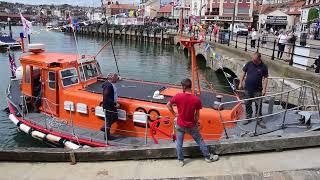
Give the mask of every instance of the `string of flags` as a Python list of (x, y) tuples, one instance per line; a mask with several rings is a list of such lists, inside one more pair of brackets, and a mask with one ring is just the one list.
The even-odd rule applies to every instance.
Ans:
[(209, 43), (205, 43), (204, 48), (206, 53), (211, 52), (212, 54), (212, 58), (216, 60), (217, 61), (218, 61), (219, 68), (221, 69), (229, 85), (233, 92), (234, 91), (235, 93), (236, 88), (234, 84), (230, 82), (230, 81), (227, 76), (228, 75), (224, 72), (223, 68), (224, 69), (221, 59), (221, 55), (218, 53), (214, 51), (214, 50)]

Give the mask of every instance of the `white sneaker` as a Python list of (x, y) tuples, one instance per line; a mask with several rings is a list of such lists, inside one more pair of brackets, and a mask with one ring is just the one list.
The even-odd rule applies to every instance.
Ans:
[(205, 158), (205, 161), (209, 163), (212, 162), (219, 160), (219, 156), (215, 154), (210, 154), (210, 156)]
[(185, 164), (183, 160), (179, 160), (178, 162), (181, 168), (182, 166), (183, 168), (184, 164)]

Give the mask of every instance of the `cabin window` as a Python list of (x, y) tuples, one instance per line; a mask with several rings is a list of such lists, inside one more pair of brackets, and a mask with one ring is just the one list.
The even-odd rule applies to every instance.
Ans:
[(64, 87), (70, 86), (76, 84), (80, 83), (79, 82), (78, 76), (76, 68), (69, 68), (71, 69), (67, 69), (60, 71), (61, 75), (61, 77), (62, 83)]
[(48, 74), (48, 85), (50, 89), (55, 89), (56, 88), (55, 85), (56, 77), (55, 76), (55, 72), (49, 71)]
[(29, 85), (31, 77), (30, 71), (31, 73), (31, 69), (29, 65), (26, 65), (25, 70), (25, 83), (28, 83)]
[(81, 75), (81, 80), (88, 80), (94, 78), (98, 76), (98, 72), (97, 67), (95, 63), (91, 63), (89, 64), (85, 64), (79, 67), (79, 71)]

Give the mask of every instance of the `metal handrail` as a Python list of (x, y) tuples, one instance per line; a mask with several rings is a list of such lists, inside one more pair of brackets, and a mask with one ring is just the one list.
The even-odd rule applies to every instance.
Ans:
[[(258, 119), (260, 119), (264, 117), (268, 117), (283, 113), (284, 113), (283, 119), (282, 122), (282, 127), (284, 127), (287, 111), (290, 110), (301, 108), (306, 109), (305, 101), (307, 88), (311, 88), (313, 97), (315, 92), (316, 95), (316, 91), (314, 87), (308, 86), (305, 85), (307, 81), (305, 80), (299, 80), (303, 82), (304, 85), (299, 86), (298, 88), (294, 88), (283, 92), (257, 97), (232, 101), (228, 102), (220, 103), (218, 107), (220, 122), (223, 126), (226, 137), (227, 138), (228, 138), (228, 134), (225, 125), (227, 123), (231, 123), (244, 121), (253, 120), (255, 119), (257, 123), (256, 124), (255, 128), (254, 135), (256, 135), (256, 132), (258, 123)], [(257, 112), (256, 113), (256, 117), (252, 118), (248, 118), (234, 121), (224, 121), (221, 113), (222, 107), (223, 106), (229, 104), (237, 104), (242, 103), (248, 101), (252, 101), (257, 100), (259, 101), (258, 108), (259, 109), (255, 111), (260, 111), (260, 107), (262, 103), (262, 99), (269, 97), (272, 97), (281, 96), (281, 100), (282, 102), (282, 97), (283, 95), (287, 95), (286, 104), (284, 109), (285, 110), (274, 113), (262, 116)], [(298, 98), (302, 98), (303, 102), (301, 106), (300, 103), (297, 107), (291, 108), (288, 109), (288, 104), (290, 93), (295, 91), (299, 91), (300, 89), (300, 94), (302, 93), (304, 94)], [(314, 100), (315, 105), (311, 106), (316, 106), (318, 111), (319, 111), (319, 118), (320, 116), (320, 110), (319, 103), (317, 95), (316, 96), (316, 100)], [(282, 84), (282, 89), (283, 91), (284, 78), (277, 78), (279, 79), (283, 79)], [(310, 107), (310, 104), (306, 106)], [(315, 99), (314, 97), (311, 98)]]

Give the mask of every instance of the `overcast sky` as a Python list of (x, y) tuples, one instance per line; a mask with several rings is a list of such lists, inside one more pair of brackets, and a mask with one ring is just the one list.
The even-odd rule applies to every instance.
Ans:
[[(29, 4), (67, 4), (83, 6), (100, 6), (101, 4), (101, 0), (0, 0), (3, 1), (9, 2), (16, 3), (14, 2)], [(124, 3), (131, 3), (135, 2), (137, 3), (141, 0), (118, 0), (119, 2)]]

